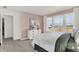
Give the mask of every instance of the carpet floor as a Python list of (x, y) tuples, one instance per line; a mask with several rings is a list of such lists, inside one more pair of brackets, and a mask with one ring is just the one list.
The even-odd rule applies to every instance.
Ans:
[(33, 48), (31, 44), (33, 42), (30, 40), (16, 40), (8, 39), (4, 39), (3, 44), (4, 45), (0, 46), (0, 52), (36, 52)]

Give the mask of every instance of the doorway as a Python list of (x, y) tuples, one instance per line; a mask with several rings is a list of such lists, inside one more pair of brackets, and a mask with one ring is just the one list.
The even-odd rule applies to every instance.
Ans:
[(10, 39), (11, 41), (13, 38), (13, 16), (5, 15), (2, 19), (2, 34), (3, 42)]

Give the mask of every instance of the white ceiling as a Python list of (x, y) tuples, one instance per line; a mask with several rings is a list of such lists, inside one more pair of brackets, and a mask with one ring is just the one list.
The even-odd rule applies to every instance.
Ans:
[(22, 12), (26, 12), (35, 14), (40, 15), (46, 15), (52, 13), (53, 13), (64, 10), (69, 9), (75, 7), (73, 6), (8, 6), (7, 9), (18, 11)]

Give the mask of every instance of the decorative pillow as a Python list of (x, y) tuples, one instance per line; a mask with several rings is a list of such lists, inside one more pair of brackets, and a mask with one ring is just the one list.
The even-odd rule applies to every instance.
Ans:
[(79, 32), (78, 30), (74, 38), (76, 43), (79, 45)]
[(66, 50), (67, 44), (70, 38), (70, 34), (68, 33), (64, 33), (66, 34), (61, 35), (57, 40), (55, 44), (55, 52), (64, 52)]
[(79, 30), (79, 28), (75, 28), (71, 34), (72, 37), (75, 37), (76, 34)]

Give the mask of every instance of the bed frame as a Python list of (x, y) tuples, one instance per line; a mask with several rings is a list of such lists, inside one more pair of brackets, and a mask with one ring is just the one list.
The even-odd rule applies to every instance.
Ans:
[[(39, 52), (48, 52), (48, 51), (36, 44), (35, 45), (34, 50), (37, 50)], [(68, 49), (66, 48), (65, 52), (76, 52), (74, 50)]]
[(35, 45), (34, 50), (37, 50), (39, 52), (48, 52), (48, 51), (39, 46), (40, 45), (34, 44)]
[(1, 42), (0, 45), (1, 47)]

